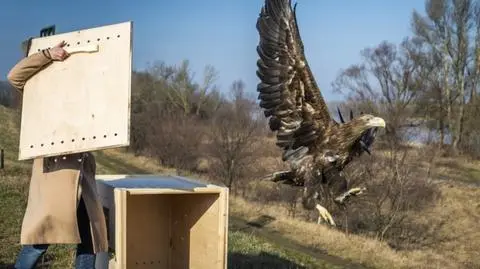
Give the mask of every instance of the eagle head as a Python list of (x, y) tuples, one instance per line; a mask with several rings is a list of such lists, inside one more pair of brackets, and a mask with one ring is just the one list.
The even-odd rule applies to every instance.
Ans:
[(379, 128), (385, 128), (386, 126), (384, 119), (368, 114), (363, 114), (359, 116), (352, 119), (347, 123), (343, 124), (346, 129), (348, 147), (352, 149), (359, 154), (365, 150), (370, 155), (370, 148), (374, 141), (376, 133)]
[(367, 114), (360, 115), (362, 116), (357, 117), (353, 120), (361, 131), (363, 132), (367, 130), (372, 128), (376, 128), (380, 127), (385, 128), (386, 124), (384, 120), (382, 118)]

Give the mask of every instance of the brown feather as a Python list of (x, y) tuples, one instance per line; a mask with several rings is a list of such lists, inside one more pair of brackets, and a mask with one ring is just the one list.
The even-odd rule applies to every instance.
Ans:
[(264, 113), (266, 117), (273, 117), (269, 123), (271, 130), (290, 130), (286, 133), (282, 132), (277, 133), (277, 145), (286, 150), (293, 147), (305, 146), (311, 150), (316, 149), (315, 143), (322, 143), (317, 139), (324, 139), (326, 131), (337, 124), (330, 116), (328, 109), (318, 87), (305, 57), (303, 45), (299, 32), (295, 13), (289, 0), (268, 0), (265, 4), (260, 13), (256, 26), (259, 33), (260, 39), (257, 51), (259, 58), (257, 62), (257, 75), (261, 81), (258, 85), (257, 89), (261, 107), (265, 109)]

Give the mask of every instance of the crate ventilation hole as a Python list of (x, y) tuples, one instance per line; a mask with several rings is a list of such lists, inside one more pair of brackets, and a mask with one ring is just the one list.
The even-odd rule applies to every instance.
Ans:
[[(66, 141), (62, 140), (61, 139), (60, 144), (64, 144), (65, 142)], [(82, 137), (81, 140), (84, 141), (86, 140), (86, 137)], [(51, 142), (50, 145), (53, 146), (55, 145), (55, 142)], [(41, 142), (40, 147), (44, 147), (44, 145), (46, 144), (42, 143)], [(98, 137), (94, 136), (91, 138), (94, 140)], [(71, 139), (71, 141), (72, 143), (76, 141), (75, 139)], [(107, 138), (107, 135), (103, 135), (103, 138)], [(34, 145), (30, 145), (30, 148), (34, 148)], [(114, 133), (114, 136), (118, 136), (118, 134), (116, 133)]]
[[(108, 36), (104, 38), (107, 40), (110, 40), (110, 36)], [(77, 41), (76, 44), (79, 45), (82, 43), (79, 41)], [(115, 36), (118, 38), (119, 38), (122, 36), (118, 34), (118, 35)], [(70, 45), (71, 44), (67, 43), (66, 47), (70, 47)], [(100, 41), (101, 39), (102, 38), (97, 38), (96, 41)], [(92, 40), (87, 40), (86, 43), (90, 43), (91, 41)], [(39, 52), (43, 49), (39, 49), (37, 51)], [(50, 47), (46, 48), (48, 49), (52, 48)]]

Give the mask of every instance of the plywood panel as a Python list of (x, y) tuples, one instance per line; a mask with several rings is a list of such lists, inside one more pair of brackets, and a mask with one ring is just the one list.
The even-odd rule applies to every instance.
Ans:
[(189, 268), (194, 269), (217, 269), (224, 268), (223, 252), (219, 260), (219, 254), (223, 249), (223, 245), (218, 242), (225, 237), (219, 237), (219, 230), (223, 230), (219, 225), (219, 209), (220, 207), (219, 194), (180, 194), (178, 195), (172, 195), (173, 200), (172, 219), (174, 229), (172, 231), (172, 268), (185, 269)]
[(127, 255), (126, 250), (126, 241), (127, 219), (127, 202), (128, 197), (127, 192), (121, 189), (114, 189), (115, 209), (115, 264), (115, 269), (121, 269), (126, 268)]
[(171, 268), (169, 256), (171, 220), (171, 199), (170, 195), (129, 195), (127, 206), (127, 220), (126, 227), (122, 227), (126, 233), (126, 251), (127, 255), (126, 262), (126, 268), (131, 268), (166, 269)]
[(22, 119), (21, 126), (19, 160), (125, 146), (129, 144), (130, 104), (132, 41), (132, 22), (126, 22), (117, 24), (33, 39), (29, 54), (35, 53), (42, 49), (52, 47), (62, 41), (68, 42), (66, 50), (73, 50), (87, 46), (98, 45), (98, 52), (84, 52), (72, 54), (69, 58), (62, 62), (54, 62), (31, 78), (24, 87)]

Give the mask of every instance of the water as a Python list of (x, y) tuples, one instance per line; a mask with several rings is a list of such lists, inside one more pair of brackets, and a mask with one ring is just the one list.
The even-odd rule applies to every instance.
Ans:
[[(411, 143), (425, 144), (430, 141), (433, 142), (438, 142), (440, 139), (440, 134), (438, 130), (431, 130), (425, 127), (408, 127), (405, 131), (406, 140)], [(444, 144), (451, 144), (452, 140), (451, 134), (450, 134), (447, 129), (444, 133)]]

